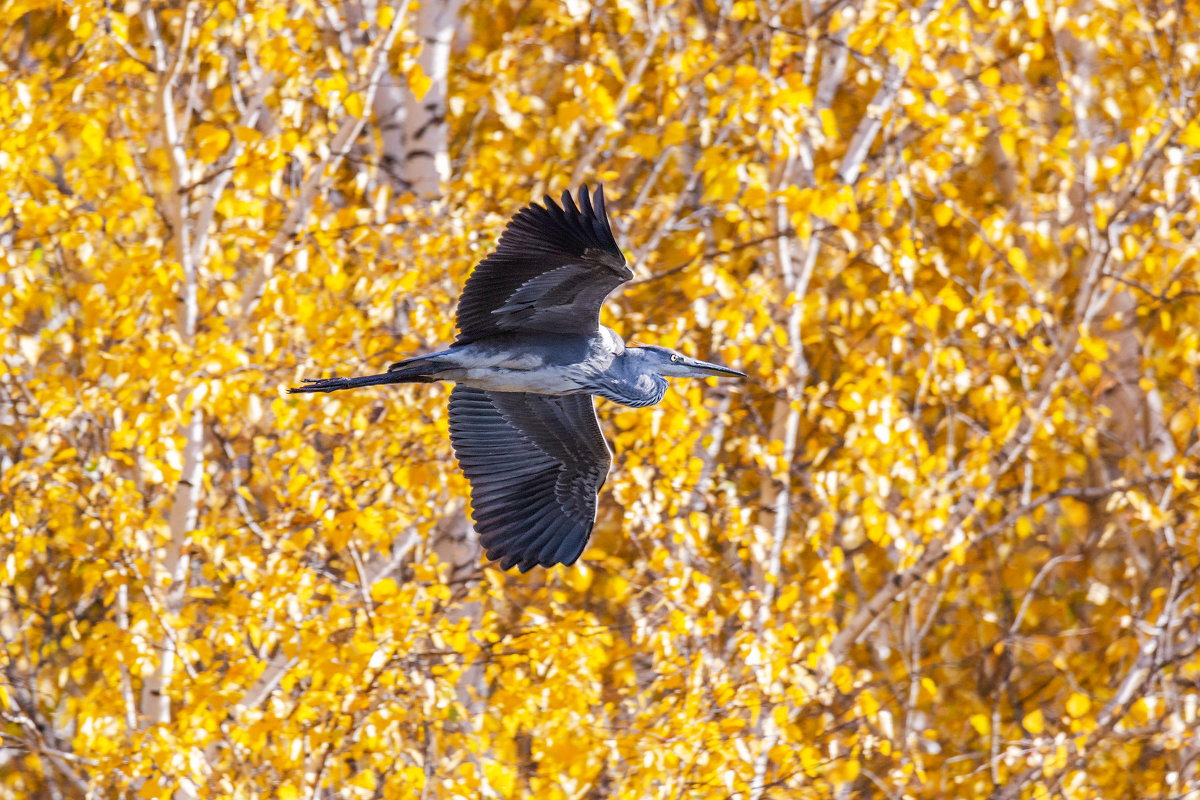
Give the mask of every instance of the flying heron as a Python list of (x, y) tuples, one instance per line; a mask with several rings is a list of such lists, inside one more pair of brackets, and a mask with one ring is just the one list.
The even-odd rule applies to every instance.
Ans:
[(395, 362), (385, 373), (353, 378), (310, 379), (288, 392), (329, 392), (377, 384), (455, 381), (449, 403), (449, 434), (460, 465), (470, 483), (475, 526), (488, 558), (499, 561), (502, 569), (574, 564), (582, 552), (596, 520), (597, 496), (611, 465), (611, 453), (599, 426), (591, 396), (595, 394), (626, 406), (641, 407), (657, 404), (667, 391), (666, 377), (746, 376), (741, 372), (658, 346), (628, 346), (616, 332), (598, 323), (601, 306), (611, 291), (634, 276), (608, 224), (602, 188), (597, 188), (593, 202), (585, 185), (578, 193), (579, 206), (565, 190), (561, 207), (546, 195), (544, 207), (534, 203), (519, 211), (506, 227), (494, 251), (479, 263), (466, 283), (457, 307), (458, 338), (448, 349)]

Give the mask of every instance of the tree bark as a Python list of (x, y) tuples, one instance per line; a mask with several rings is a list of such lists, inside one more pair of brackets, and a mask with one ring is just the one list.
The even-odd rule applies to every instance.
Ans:
[[(410, 87), (407, 91), (407, 101), (403, 110), (404, 181), (420, 198), (433, 199), (441, 197), (443, 184), (450, 177), (450, 162), (448, 150), (447, 106), (449, 57), (457, 19), (459, 0), (425, 0), (420, 4), (416, 22), (418, 34), (423, 44), (417, 63), (431, 83), (424, 95), (418, 99)], [(393, 125), (400, 108), (385, 103), (382, 109), (377, 105), (375, 109), (389, 115)], [(395, 100), (388, 95), (385, 101)]]

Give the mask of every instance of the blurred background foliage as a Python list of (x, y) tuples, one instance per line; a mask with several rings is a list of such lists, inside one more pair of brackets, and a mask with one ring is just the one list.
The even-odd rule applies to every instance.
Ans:
[[(1029, 798), (1191, 797), (1199, 791), (1200, 617), (1198, 608), (1200, 289), (1200, 6), (1192, 0), (926, 0), (732, 0), (421, 0), (9, 2), (0, 9), (0, 782), (3, 797), (355, 798), (396, 797)], [(367, 372), (452, 341), (454, 301), (465, 278), (522, 204), (584, 184), (604, 184), (614, 228), (639, 275), (607, 304), (605, 322), (629, 338), (724, 361), (751, 374), (743, 383), (679, 382), (657, 408), (597, 407), (616, 454), (591, 544), (577, 566), (509, 575), (482, 561), (446, 432), (446, 386), (388, 387), (312, 398), (283, 394), (300, 377)]]

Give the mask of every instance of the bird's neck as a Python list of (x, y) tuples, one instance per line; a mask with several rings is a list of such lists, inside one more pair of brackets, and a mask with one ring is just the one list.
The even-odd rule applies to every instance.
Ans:
[(667, 381), (657, 373), (644, 369), (640, 363), (641, 355), (637, 348), (628, 348), (614, 356), (610, 369), (599, 378), (594, 389), (594, 393), (620, 404), (633, 407), (643, 407), (656, 404), (661, 401), (668, 387)]

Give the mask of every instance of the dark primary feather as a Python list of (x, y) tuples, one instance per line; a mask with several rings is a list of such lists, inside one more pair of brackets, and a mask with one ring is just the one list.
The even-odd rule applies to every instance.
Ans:
[(546, 195), (544, 207), (533, 203), (520, 211), (508, 224), (495, 250), (476, 266), (459, 299), (457, 318), (459, 332), (458, 345), (499, 333), (519, 331), (590, 334), (598, 331), (600, 307), (611, 290), (634, 276), (613, 236), (605, 211), (603, 189), (597, 187), (594, 204), (585, 185), (579, 190), (578, 207), (567, 190), (562, 193), (562, 208)]
[(517, 566), (524, 572), (537, 565), (573, 564), (584, 549), (595, 521), (598, 494), (611, 464), (611, 454), (601, 432), (590, 395), (554, 396), (486, 391), (457, 384), (451, 394), (449, 410), (450, 435), (458, 460), (472, 487), (472, 503), (475, 527), (489, 559), (499, 560), (502, 570)]

